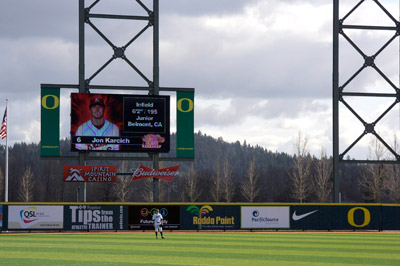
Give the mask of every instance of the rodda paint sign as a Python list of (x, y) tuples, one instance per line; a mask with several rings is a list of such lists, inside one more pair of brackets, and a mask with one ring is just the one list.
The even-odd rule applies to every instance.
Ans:
[(191, 205), (189, 206), (182, 206), (184, 215), (182, 218), (182, 229), (189, 230), (197, 229), (198, 230), (212, 230), (239, 229), (240, 219), (240, 210), (238, 206), (231, 206), (209, 205)]

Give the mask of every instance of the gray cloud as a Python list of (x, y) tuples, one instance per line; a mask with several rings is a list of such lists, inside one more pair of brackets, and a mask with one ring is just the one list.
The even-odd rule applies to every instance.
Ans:
[[(196, 127), (218, 129), (225, 139), (247, 139), (250, 144), (259, 140), (261, 144), (283, 150), (291, 149), (291, 138), (301, 129), (315, 136), (313, 146), (330, 141), (330, 100), (332, 93), (332, 0), (160, 0), (160, 86), (194, 87), (196, 91)], [(14, 140), (38, 140), (40, 83), (78, 83), (78, 1), (66, 0), (2, 0), (0, 6), (0, 49), (3, 53), (0, 68), (0, 99), (9, 98), (11, 128)], [(113, 62), (93, 80), (93, 84), (124, 85), (147, 85), (125, 62), (118, 60)], [(86, 72), (87, 78), (112, 56), (111, 49), (90, 27), (86, 26)], [(152, 77), (152, 30), (148, 31), (132, 44), (126, 52), (127, 56), (148, 77)], [(92, 19), (93, 23), (106, 34), (115, 45), (122, 46), (144, 26), (147, 22), (138, 25), (127, 22), (118, 22), (111, 20)], [(130, 14), (131, 10), (142, 15), (146, 13), (132, 0), (102, 0), (92, 11), (98, 13), (115, 13)], [(341, 39), (341, 83), (362, 65), (362, 58)], [(398, 51), (397, 41), (388, 52), (383, 52), (376, 61), (378, 65), (398, 85), (398, 60), (391, 60)], [(384, 88), (387, 93), (392, 89), (384, 86), (378, 74), (367, 71), (350, 84), (348, 90), (356, 90), (367, 86)], [(359, 44), (373, 52), (377, 46), (366, 45), (367, 41), (377, 41), (380, 46), (387, 36), (371, 37), (369, 33), (351, 34)], [(69, 126), (67, 121), (69, 107), (65, 105), (63, 111), (62, 131), (67, 133)], [(246, 136), (247, 132), (238, 132), (250, 122), (253, 130), (259, 133)], [(29, 115), (16, 113), (23, 106)], [(151, 0), (143, 0), (150, 7)], [(260, 122), (260, 129), (254, 129)]]
[(67, 39), (74, 40), (78, 39), (77, 30), (78, 32), (78, 1), (62, 0), (53, 1), (45, 0), (2, 0), (0, 4), (0, 26), (1, 38), (7, 38), (20, 39), (22, 36), (26, 38), (35, 37), (48, 37), (63, 36)]

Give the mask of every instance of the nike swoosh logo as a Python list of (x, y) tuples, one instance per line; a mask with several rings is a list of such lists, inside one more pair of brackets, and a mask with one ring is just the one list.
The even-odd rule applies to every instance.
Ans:
[(307, 216), (308, 216), (318, 211), (319, 210), (317, 210), (310, 212), (300, 215), (298, 215), (296, 214), (296, 210), (295, 210), (292, 216), (292, 219), (296, 221), (304, 218)]

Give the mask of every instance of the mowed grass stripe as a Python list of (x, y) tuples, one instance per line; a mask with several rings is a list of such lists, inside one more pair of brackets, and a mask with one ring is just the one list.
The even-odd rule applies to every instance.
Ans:
[[(284, 256), (275, 255), (271, 255), (261, 258), (237, 258), (230, 256), (190, 256), (174, 256), (174, 254), (158, 252), (136, 255), (107, 254), (75, 253), (71, 256), (66, 255), (64, 252), (60, 253), (34, 252), (27, 251), (22, 254), (18, 252), (12, 251), (5, 254), (0, 252), (1, 259), (19, 260), (21, 264), (32, 265), (32, 260), (40, 260), (43, 262), (39, 265), (97, 265), (101, 263), (108, 265), (112, 263), (116, 264), (123, 263), (128, 263), (158, 265), (158, 264), (169, 265), (382, 265), (397, 265), (398, 261), (385, 260), (384, 262), (372, 259), (344, 259), (340, 257), (332, 258), (301, 256), (292, 256), (288, 255)], [(43, 263), (45, 257), (48, 263)]]
[[(178, 233), (168, 234), (168, 239), (155, 241), (154, 234), (140, 234), (130, 233), (126, 234), (94, 234), (56, 235), (18, 235), (14, 236), (8, 235), (0, 236), (1, 253), (0, 258), (6, 258), (15, 251), (21, 250), (17, 258), (24, 252), (28, 254), (38, 254), (45, 249), (49, 255), (71, 253), (79, 257), (89, 254), (100, 254), (110, 256), (133, 256), (139, 260), (144, 253), (161, 260), (165, 257), (194, 261), (195, 263), (189, 265), (235, 265), (231, 264), (213, 264), (220, 260), (233, 260), (241, 265), (245, 262), (251, 261), (254, 266), (263, 261), (272, 261), (285, 263), (300, 262), (316, 264), (333, 263), (337, 265), (399, 265), (398, 252), (382, 254), (369, 250), (365, 251), (359, 248), (357, 252), (344, 252), (343, 249), (339, 250), (332, 249), (318, 250), (315, 246), (311, 247), (306, 244), (290, 240), (282, 240), (279, 248), (270, 245), (268, 237), (259, 238), (260, 234), (251, 233), (245, 237), (254, 237), (254, 246), (246, 245), (246, 249), (240, 248), (243, 238), (241, 233), (232, 233), (228, 235), (224, 233), (213, 233), (209, 234), (197, 233)], [(297, 239), (307, 239), (307, 234), (298, 234)], [(204, 264), (204, 257), (216, 261)], [(326, 234), (327, 242), (331, 238), (332, 234)], [(260, 248), (259, 244), (264, 244), (265, 249)], [(204, 245), (208, 237), (208, 247)], [(233, 245), (227, 245), (227, 242), (234, 242)], [(301, 245), (301, 248), (293, 248), (297, 245)], [(6, 248), (6, 243), (13, 245)], [(29, 259), (40, 259), (34, 256)], [(64, 259), (71, 259), (71, 255)], [(275, 237), (280, 235), (275, 233)]]
[[(382, 237), (378, 238), (374, 237), (363, 237), (358, 234), (353, 237), (342, 237), (342, 234), (327, 233), (322, 236), (320, 232), (317, 235), (308, 233), (296, 234), (294, 236), (288, 237), (291, 233), (281, 233), (283, 234), (275, 233), (270, 234), (262, 233), (253, 233), (253, 235), (248, 235), (244, 237), (237, 233), (236, 234), (240, 236), (225, 236), (214, 238), (220, 240), (225, 238), (226, 240), (237, 239), (242, 243), (250, 241), (252, 242), (260, 240), (263, 241), (267, 238), (270, 241), (288, 241), (292, 240), (295, 241), (299, 240), (312, 243), (312, 242), (319, 243), (323, 242), (327, 240), (332, 243), (341, 243), (345, 240), (347, 243), (356, 242), (362, 240), (363, 243), (386, 243), (395, 244), (400, 246), (400, 234), (396, 237), (390, 237), (390, 235), (386, 238)], [(200, 234), (198, 238), (199, 240), (203, 238), (207, 240), (213, 239), (212, 233), (211, 235)], [(371, 235), (370, 233), (363, 235)], [(185, 235), (181, 238), (184, 239)], [(354, 234), (350, 232), (349, 234)]]
[[(192, 238), (194, 234), (198, 240), (204, 239), (208, 241), (214, 239), (222, 240), (225, 239), (227, 240), (238, 239), (242, 242), (259, 240), (264, 241), (266, 237), (270, 240), (277, 240), (281, 241), (286, 239), (289, 240), (301, 239), (304, 241), (319, 241), (328, 239), (333, 242), (336, 241), (351, 240), (356, 241), (361, 240), (364, 242), (392, 242), (397, 243), (400, 239), (400, 234), (378, 233), (365, 233), (361, 234), (357, 233), (292, 233), (223, 233), (216, 232), (218, 233), (179, 233), (181, 235), (180, 239), (184, 240), (186, 238)], [(97, 240), (104, 239), (110, 240), (107, 234), (102, 234), (98, 233), (92, 234), (62, 234), (66, 240), (69, 239), (73, 240), (77, 237), (82, 239), (81, 235), (85, 235), (85, 240), (89, 241), (93, 239)], [(58, 238), (59, 234), (40, 235), (30, 234), (26, 234), (22, 235), (12, 235), (15, 237), (23, 238), (28, 235), (30, 239), (34, 239), (32, 235), (41, 239), (51, 239), (55, 237)], [(117, 233), (113, 239), (116, 241), (123, 241), (124, 239), (128, 241), (132, 238), (130, 233)], [(154, 237), (154, 233), (133, 233), (131, 234), (135, 234), (135, 239), (148, 239), (150, 234)], [(0, 237), (6, 237), (11, 235), (4, 235)]]
[(382, 255), (389, 258), (398, 256), (399, 248), (379, 246), (369, 246), (364, 248), (356, 247), (352, 245), (327, 245), (313, 244), (285, 243), (266, 243), (262, 245), (256, 243), (249, 245), (232, 244), (225, 241), (221, 242), (213, 241), (215, 242), (206, 244), (204, 239), (200, 245), (195, 238), (188, 240), (183, 243), (175, 238), (171, 236), (166, 243), (159, 243), (149, 239), (137, 241), (125, 241), (121, 242), (111, 241), (107, 241), (108, 245), (102, 245), (100, 241), (80, 241), (76, 239), (73, 242), (67, 241), (48, 242), (23, 240), (15, 241), (11, 243), (8, 241), (0, 242), (0, 249), (15, 248), (27, 248), (32, 247), (52, 249), (63, 248), (83, 249), (126, 250), (146, 250), (158, 243), (160, 250), (173, 250), (185, 247), (187, 251), (192, 250), (202, 251), (211, 249), (220, 252), (229, 252), (233, 251), (248, 254), (260, 252), (267, 250), (281, 251), (304, 252), (311, 250), (320, 252), (351, 253), (366, 253), (363, 255), (369, 257), (373, 256), (378, 257)]
[[(310, 238), (307, 234), (300, 235), (293, 239), (281, 239), (274, 234), (274, 238), (270, 237), (269, 235), (262, 238), (257, 238), (257, 234), (253, 234), (254, 238), (253, 240), (250, 236), (245, 239), (232, 236), (215, 237), (215, 233), (207, 234), (190, 233), (189, 237), (187, 232), (183, 234), (179, 233), (180, 237), (173, 240), (184, 244), (191, 243), (194, 239), (198, 245), (202, 243), (209, 245), (211, 241), (216, 241), (211, 243), (219, 243), (223, 245), (236, 245), (253, 247), (254, 245), (263, 246), (277, 245), (281, 243), (293, 243), (293, 246), (297, 246), (300, 241), (303, 245), (316, 246), (324, 245), (329, 247), (349, 245), (346, 247), (362, 246), (367, 249), (369, 248), (378, 249), (381, 247), (382, 249), (391, 248), (396, 251), (400, 246), (400, 238), (386, 241), (381, 240), (379, 241), (369, 238), (365, 240), (361, 238), (352, 239), (348, 238), (344, 239), (336, 239), (333, 235), (329, 234), (327, 237), (316, 240), (314, 238)], [(132, 234), (127, 233), (123, 238), (118, 234), (112, 239), (88, 235), (84, 235), (83, 240), (81, 235), (68, 235), (62, 239), (62, 243), (75, 243), (79, 237), (79, 242), (92, 243), (96, 243), (105, 239), (110, 243), (121, 244), (126, 244), (131, 242), (133, 238)], [(16, 241), (27, 241), (38, 242), (46, 239), (50, 241), (56, 237), (57, 239), (59, 235), (42, 236), (40, 235), (35, 238), (28, 235), (27, 238), (19, 236), (13, 240)], [(144, 234), (134, 235), (135, 242), (140, 241), (144, 244), (148, 243), (148, 241), (154, 239), (154, 234), (148, 233)], [(0, 240), (5, 239), (11, 236), (1, 236)], [(175, 233), (168, 235), (168, 238), (173, 237)]]
[[(312, 262), (335, 262), (340, 261), (350, 263), (359, 263), (361, 257), (364, 264), (375, 264), (383, 259), (399, 265), (400, 263), (398, 254), (384, 254), (368, 253), (366, 254), (334, 252), (330, 251), (322, 252), (316, 252), (315, 250), (303, 251), (297, 251), (289, 249), (279, 250), (274, 249), (258, 250), (250, 250), (222, 249), (216, 250), (212, 248), (201, 248), (189, 247), (191, 248), (180, 247), (182, 249), (159, 247), (154, 255), (148, 248), (141, 247), (137, 247), (113, 249), (109, 249), (97, 248), (92, 246), (80, 248), (69, 247), (61, 248), (55, 248), (50, 246), (46, 248), (40, 247), (35, 247), (23, 248), (24, 252), (41, 252), (45, 249), (48, 254), (62, 252), (78, 254), (93, 254), (98, 253), (112, 255), (121, 255), (119, 256), (148, 254), (152, 256), (173, 256), (185, 258), (202, 258), (206, 255), (208, 258), (223, 259), (234, 259), (250, 261), (251, 260), (267, 260), (281, 258), (285, 257), (286, 261), (290, 256), (290, 261), (294, 261), (300, 259)], [(12, 252), (17, 249), (14, 247), (4, 247), (1, 252)]]

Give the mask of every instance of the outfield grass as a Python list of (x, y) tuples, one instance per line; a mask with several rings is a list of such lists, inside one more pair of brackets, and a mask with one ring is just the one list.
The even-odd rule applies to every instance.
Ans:
[(155, 239), (154, 233), (145, 233), (134, 232), (130, 233), (115, 233), (39, 234), (35, 233), (27, 234), (0, 234), (0, 265), (123, 265), (128, 264), (143, 265), (280, 265), (400, 265), (400, 233), (285, 233), (277, 232), (197, 233), (165, 233), (166, 239)]

